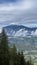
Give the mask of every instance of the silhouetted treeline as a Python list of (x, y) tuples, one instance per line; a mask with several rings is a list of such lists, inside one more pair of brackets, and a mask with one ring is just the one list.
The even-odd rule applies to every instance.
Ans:
[(18, 52), (14, 43), (13, 48), (9, 48), (9, 45), (7, 36), (4, 29), (2, 29), (1, 37), (0, 42), (0, 65), (32, 65), (31, 59), (30, 61), (26, 61), (24, 55), (23, 56), (23, 51), (19, 52)]

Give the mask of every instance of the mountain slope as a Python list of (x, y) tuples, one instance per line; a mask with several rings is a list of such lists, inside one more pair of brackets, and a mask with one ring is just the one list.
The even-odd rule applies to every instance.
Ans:
[(10, 26), (6, 26), (5, 29), (8, 36), (22, 36), (20, 37), (28, 36), (32, 36), (33, 34), (33, 36), (36, 35), (37, 35), (37, 27), (34, 27), (32, 28), (21, 25), (8, 25)]

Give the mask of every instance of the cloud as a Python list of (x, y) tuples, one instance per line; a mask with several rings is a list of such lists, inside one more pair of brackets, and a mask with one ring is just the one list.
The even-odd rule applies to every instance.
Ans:
[[(7, 1), (9, 2), (1, 3), (0, 6), (0, 27), (2, 27), (6, 25), (8, 25), (12, 23), (17, 24), (21, 24), (26, 25), (31, 24), (32, 27), (32, 24), (36, 23), (37, 25), (37, 0), (16, 0), (16, 3), (15, 0), (14, 0), (14, 4), (12, 0), (11, 1), (11, 2)], [(3, 0), (3, 2), (4, 2), (4, 1)]]

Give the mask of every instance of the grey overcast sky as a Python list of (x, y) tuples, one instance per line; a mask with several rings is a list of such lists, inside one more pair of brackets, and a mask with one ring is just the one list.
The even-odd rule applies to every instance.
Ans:
[(0, 0), (0, 28), (2, 28), (4, 26), (12, 24), (18, 24), (27, 26), (32, 27), (36, 27), (37, 25), (37, 0)]

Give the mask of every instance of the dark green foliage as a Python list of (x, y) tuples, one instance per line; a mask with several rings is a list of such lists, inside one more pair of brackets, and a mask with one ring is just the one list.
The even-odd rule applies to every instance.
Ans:
[(26, 65), (26, 62), (24, 58), (23, 52), (18, 52), (18, 58), (17, 56), (18, 62), (18, 64), (16, 65)]
[(0, 65), (9, 65), (9, 50), (8, 43), (8, 39), (5, 33), (4, 29), (3, 28), (2, 32), (1, 36), (2, 34), (1, 38), (0, 47)]
[(17, 50), (15, 45), (14, 43), (11, 53), (11, 57), (13, 65), (16, 65), (17, 63)]
[(30, 56), (29, 64), (32, 65), (33, 65), (31, 57)]
[(11, 53), (12, 64), (15, 65), (26, 65), (26, 62), (24, 58), (23, 52), (19, 52), (17, 53), (16, 47), (14, 43)]
[(20, 56), (21, 56), (20, 52), (18, 52), (17, 57), (17, 65), (20, 65)]
[(31, 56), (29, 61), (27, 61), (27, 65), (33, 65), (31, 58)]
[(29, 61), (27, 61), (27, 65), (30, 65)]
[(26, 62), (24, 57), (23, 52), (21, 52), (20, 63), (20, 65), (26, 65)]

